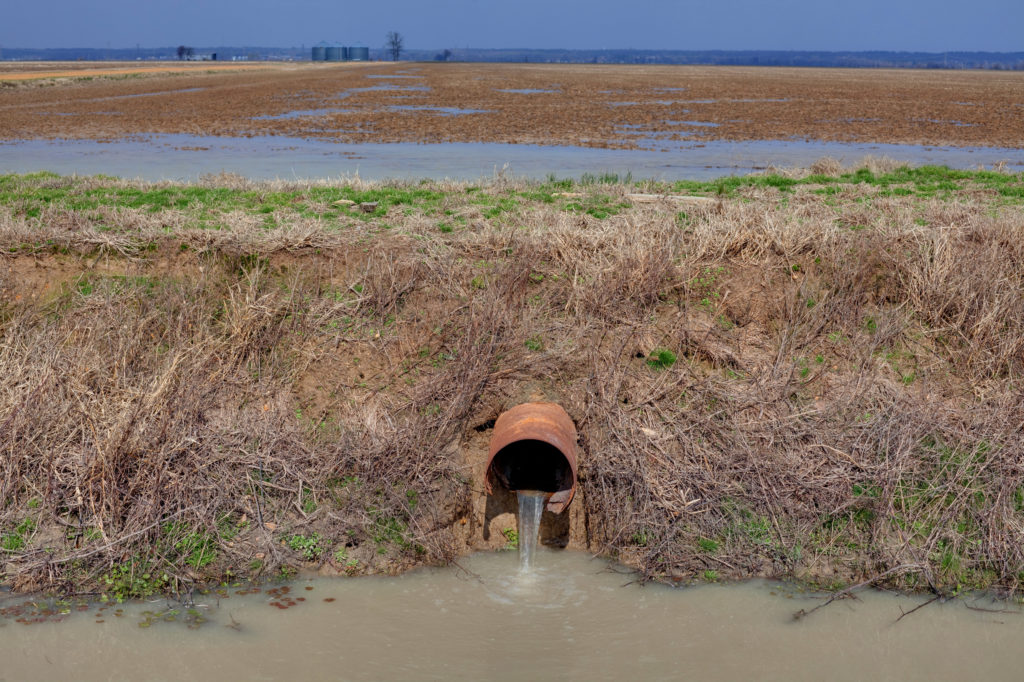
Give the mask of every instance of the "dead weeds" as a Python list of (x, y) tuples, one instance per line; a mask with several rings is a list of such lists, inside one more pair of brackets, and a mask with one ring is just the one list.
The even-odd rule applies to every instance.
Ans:
[[(651, 578), (687, 581), (709, 569), (722, 576), (785, 575), (839, 586), (910, 564), (921, 570), (891, 573), (890, 585), (940, 591), (995, 586), (1014, 591), (1024, 575), (1024, 297), (1024, 218), (1019, 204), (1003, 202), (971, 185), (942, 196), (890, 196), (884, 187), (855, 183), (822, 195), (817, 184), (788, 191), (753, 184), (716, 204), (680, 212), (663, 203), (606, 209), (635, 186), (583, 187), (589, 203), (551, 196), (551, 188), (501, 179), (493, 185), (391, 186), (405, 198), (369, 216), (334, 208), (315, 185), (255, 185), (230, 178), (201, 186), (259, 195), (265, 203), (287, 188), (299, 198), (266, 214), (226, 206), (214, 217), (193, 205), (159, 210), (6, 203), (0, 221), (0, 496), (5, 578), (21, 589), (99, 590), (123, 597), (188, 586), (213, 577), (268, 577), (317, 566), (348, 573), (397, 570), (424, 562), (447, 562), (481, 544), (473, 500), (484, 493), (470, 472), (483, 453), (475, 434), (532, 385), (564, 405), (579, 426), (585, 533), (571, 544), (619, 557)], [(153, 185), (44, 178), (40, 181), (145, 191)], [(381, 187), (355, 182), (336, 191), (378, 191)]]

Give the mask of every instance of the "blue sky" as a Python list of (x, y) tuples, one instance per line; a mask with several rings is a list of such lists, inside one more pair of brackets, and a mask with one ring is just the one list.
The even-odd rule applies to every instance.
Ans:
[(1024, 51), (1024, 0), (984, 0), (967, 4), (961, 0), (857, 0), (851, 3), (822, 0), (530, 0), (499, 2), (492, 0), (190, 0), (51, 0), (44, 2), (6, 1), (0, 28), (0, 47), (153, 47), (183, 44), (199, 46), (231, 45), (298, 46), (329, 40), (380, 47), (388, 30), (402, 32), (407, 47), (432, 49), (450, 47), (725, 49), (968, 51)]

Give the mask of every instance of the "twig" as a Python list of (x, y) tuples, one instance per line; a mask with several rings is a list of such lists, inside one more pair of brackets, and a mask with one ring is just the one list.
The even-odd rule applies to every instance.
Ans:
[(905, 572), (912, 570), (921, 570), (921, 566), (917, 564), (904, 564), (888, 570), (867, 580), (834, 593), (824, 602), (815, 607), (809, 611), (801, 609), (793, 614), (793, 620), (799, 620), (810, 615), (818, 610), (827, 606), (837, 599), (850, 595), (854, 591), (870, 585), (890, 575)]
[(1020, 615), (1021, 612), (1017, 610), (1003, 609), (992, 609), (974, 606), (965, 603), (964, 606), (969, 610), (987, 613), (1007, 614)]
[(128, 534), (101, 546), (87, 552), (73, 555), (52, 561), (53, 564), (59, 564), (74, 560), (81, 559), (94, 554), (105, 551), (116, 545), (146, 532), (153, 528), (161, 525), (174, 518), (199, 507), (199, 504), (194, 506), (180, 510), (153, 523), (137, 531)]
[(911, 614), (928, 605), (940, 599), (941, 595), (936, 594), (931, 598), (915, 607), (909, 611), (903, 612), (901, 607), (901, 616), (898, 617), (895, 622), (899, 622), (901, 620), (906, 616)]

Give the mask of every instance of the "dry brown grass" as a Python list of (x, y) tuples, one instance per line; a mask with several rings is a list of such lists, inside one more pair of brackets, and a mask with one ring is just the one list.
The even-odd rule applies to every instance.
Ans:
[[(530, 387), (563, 404), (579, 426), (587, 536), (573, 542), (618, 556), (650, 577), (685, 580), (711, 569), (723, 576), (785, 575), (838, 584), (904, 566), (891, 583), (947, 591), (966, 585), (1018, 589), (1024, 566), (1024, 214), (1018, 204), (1001, 205), (986, 191), (966, 188), (949, 199), (879, 196), (873, 186), (848, 186), (831, 206), (809, 188), (788, 194), (757, 187), (681, 216), (668, 203), (636, 205), (604, 218), (515, 194), (537, 188), (500, 178), (482, 193), (520, 198), (515, 210), (488, 218), (462, 185), (446, 185), (443, 207), (466, 220), (454, 233), (438, 232), (439, 217), (420, 210), (331, 225), (288, 213), (269, 231), (243, 213), (227, 215), (228, 230), (200, 230), (189, 211), (69, 210), (56, 207), (34, 219), (9, 208), (0, 217), (0, 244), (20, 250), (0, 268), (0, 531), (9, 534), (25, 517), (38, 520), (24, 547), (6, 552), (6, 576), (21, 588), (60, 585), (83, 590), (120, 566), (159, 566), (179, 588), (218, 573), (256, 575), (303, 562), (288, 540), (318, 534), (324, 552), (314, 561), (352, 570), (395, 570), (424, 561), (445, 562), (475, 545), (461, 525), (482, 482), (470, 480), (471, 436)], [(209, 536), (216, 562), (191, 566), (183, 540)], [(634, 187), (608, 186), (587, 190), (615, 204)], [(647, 356), (663, 347), (679, 358), (670, 367), (652, 368)], [(253, 189), (240, 179), (223, 178), (220, 183)]]

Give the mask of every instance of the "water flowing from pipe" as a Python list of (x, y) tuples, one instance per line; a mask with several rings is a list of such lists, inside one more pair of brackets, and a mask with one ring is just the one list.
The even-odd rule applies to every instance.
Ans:
[(549, 493), (527, 490), (521, 490), (517, 492), (519, 509), (518, 520), (518, 539), (520, 563), (520, 572), (526, 572), (531, 571), (538, 541), (540, 522)]

